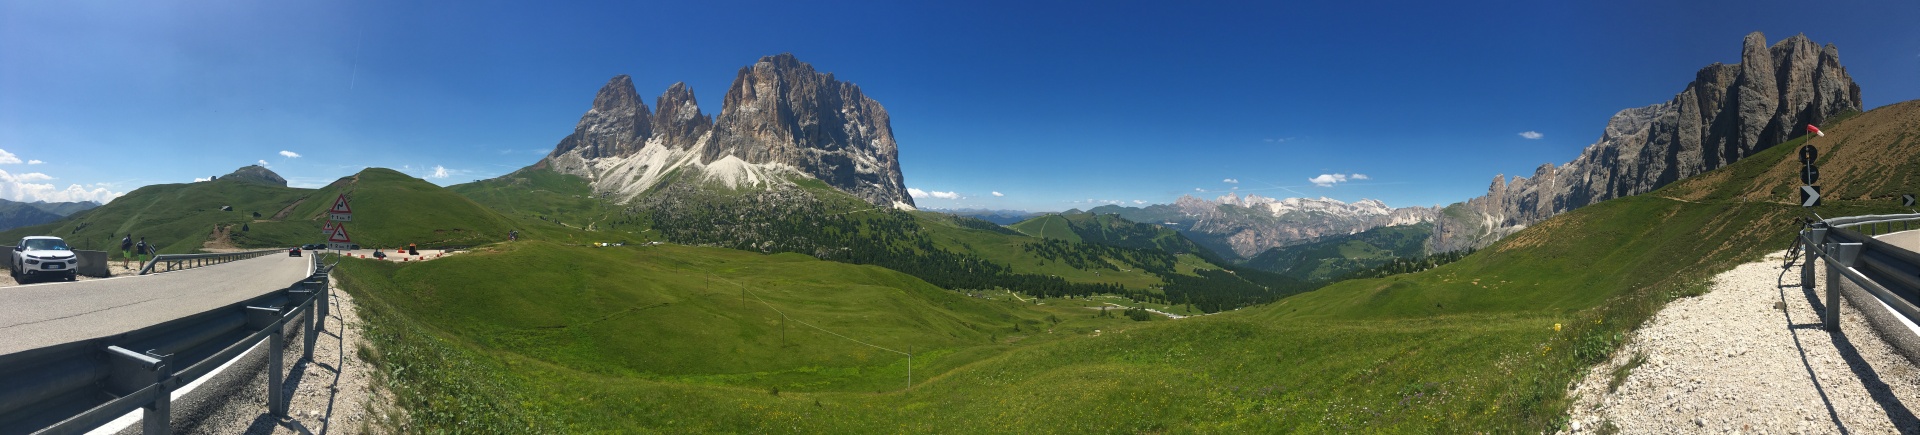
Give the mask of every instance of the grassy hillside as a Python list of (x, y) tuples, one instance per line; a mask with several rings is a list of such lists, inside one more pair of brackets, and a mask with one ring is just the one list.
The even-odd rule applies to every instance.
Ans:
[(1425, 243), (1432, 231), (1432, 224), (1423, 223), (1412, 225), (1373, 228), (1356, 234), (1328, 237), (1299, 245), (1271, 249), (1249, 260), (1245, 266), (1270, 271), (1308, 281), (1329, 281), (1359, 270), (1375, 267), (1394, 259), (1416, 258), (1425, 255)]
[(1082, 241), (1079, 235), (1072, 230), (1070, 222), (1061, 214), (1048, 214), (1026, 220), (1009, 226), (1016, 231), (1032, 237), (1059, 239), (1074, 242)]
[(403, 246), (410, 243), (426, 246), (469, 246), (507, 240), (509, 230), (519, 229), (529, 238), (563, 238), (576, 233), (558, 225), (530, 225), (507, 218), (471, 200), (426, 181), (385, 168), (369, 168), (357, 174), (337, 180), (295, 203), (286, 204), (280, 219), (252, 224), (254, 231), (234, 235), (235, 242), (247, 246), (322, 242), (318, 230), (327, 220), (334, 199), (343, 193), (348, 196), (353, 215), (347, 229), (355, 243), (365, 246)]
[[(128, 234), (145, 238), (162, 253), (196, 253), (221, 234), (250, 232), (253, 223), (273, 216), (287, 205), (313, 194), (311, 190), (223, 180), (185, 184), (161, 184), (141, 187), (109, 203), (48, 224), (10, 230), (0, 233), (0, 240), (13, 240), (26, 235), (51, 235), (63, 237), (78, 249), (117, 251), (120, 239)], [(252, 239), (268, 243), (239, 246), (286, 246), (312, 237), (298, 238), (277, 233)], [(231, 211), (222, 211), (223, 206), (231, 207)], [(317, 225), (309, 232), (317, 234)], [(244, 225), (250, 231), (240, 231)]]
[[(717, 431), (1037, 433), (1198, 432), (1504, 432), (1547, 432), (1562, 423), (1567, 385), (1669, 300), (1699, 293), (1713, 274), (1787, 246), (1792, 218), (1806, 214), (1790, 196), (1797, 141), (1653, 193), (1595, 204), (1545, 221), (1465, 258), (1425, 272), (1345, 282), (1262, 306), (1191, 319), (1138, 323), (1074, 316), (1054, 305), (956, 306), (953, 319), (1001, 312), (1018, 320), (1048, 314), (1082, 326), (1042, 335), (1021, 320), (1023, 338), (987, 333), (999, 346), (952, 349), (955, 360), (972, 361), (939, 369), (907, 391), (864, 387), (831, 371), (848, 360), (818, 359), (819, 373), (780, 379), (823, 386), (773, 389), (748, 382), (717, 382), (675, 371), (680, 366), (646, 357), (590, 357), (584, 361), (636, 361), (609, 365), (517, 353), (482, 328), (450, 326), (391, 294), (453, 291), (409, 278), (420, 265), (393, 266), (383, 275), (348, 269), (346, 282), (370, 296), (370, 336), (379, 344), (384, 366), (411, 397), (428, 397), (412, 413), (426, 427), (478, 431), (583, 431), (639, 428), (667, 432)], [(1897, 191), (1917, 187), (1895, 172), (1920, 161), (1920, 104), (1892, 105), (1828, 126), (1829, 136), (1811, 142), (1826, 151), (1822, 171), (1839, 198), (1817, 211), (1828, 216), (1897, 211)], [(884, 299), (894, 306), (848, 308), (930, 341), (961, 344), (974, 340), (948, 322), (889, 321), (926, 310), (912, 299)], [(684, 331), (642, 328), (660, 349), (686, 349), (681, 340), (716, 340)], [(714, 307), (702, 325), (746, 324), (719, 311), (733, 295), (714, 295), (715, 302), (673, 302)], [(772, 274), (846, 265), (807, 262), (760, 270)], [(718, 362), (741, 369), (783, 373), (778, 363)], [(515, 289), (553, 293), (576, 287), (541, 283)], [(669, 280), (709, 266), (692, 266), (677, 273), (649, 273), (645, 279)], [(764, 336), (735, 333), (722, 342), (764, 342)], [(678, 251), (650, 263), (698, 256)], [(403, 284), (379, 289), (377, 275)], [(483, 311), (470, 321), (495, 317), (516, 318)], [(468, 373), (499, 373), (475, 382)], [(836, 268), (832, 276), (864, 276)], [(522, 325), (557, 325), (543, 318)], [(766, 256), (764, 261), (785, 261), (792, 256)], [(615, 301), (607, 311), (633, 304)]]
[(639, 214), (596, 197), (587, 181), (579, 176), (538, 169), (523, 169), (501, 177), (451, 186), (448, 189), (506, 216), (522, 222), (530, 221), (547, 222), (574, 229), (617, 235), (636, 241), (657, 239), (659, 235), (647, 233), (651, 225)]
[(284, 247), (325, 241), (319, 231), (335, 196), (348, 193), (354, 218), (347, 228), (355, 243), (367, 246), (397, 246), (414, 243), (426, 246), (467, 246), (505, 240), (509, 230), (518, 229), (528, 238), (577, 242), (610, 240), (552, 222), (512, 220), (437, 185), (388, 169), (370, 168), (319, 189), (286, 188), (225, 178), (207, 182), (145, 186), (100, 207), (78, 213), (53, 223), (0, 232), (0, 241), (27, 235), (59, 235), (80, 249), (117, 251), (122, 236), (144, 237), (162, 253), (192, 253), (206, 249)]
[[(1037, 306), (1011, 299), (991, 300), (968, 297), (883, 268), (826, 262), (795, 254), (765, 255), (734, 250), (666, 245), (599, 248), (563, 246), (544, 242), (523, 242), (488, 246), (472, 253), (412, 265), (349, 259), (336, 274), (372, 320), (367, 334), (380, 350), (375, 356), (404, 399), (431, 398), (412, 414), (422, 422), (486, 431), (532, 427), (548, 431), (645, 427), (744, 431), (764, 423), (755, 417), (769, 405), (812, 398), (848, 423), (873, 422), (867, 411), (884, 407), (908, 385), (907, 357), (894, 351), (912, 352), (913, 383), (920, 384), (1014, 348), (1030, 347), (1138, 322), (1087, 308), (1085, 302)], [(454, 373), (492, 373), (496, 378), (471, 379)]]

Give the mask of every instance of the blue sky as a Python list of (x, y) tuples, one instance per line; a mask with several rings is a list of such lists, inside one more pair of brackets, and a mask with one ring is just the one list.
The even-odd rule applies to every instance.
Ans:
[(708, 113), (715, 113), (736, 70), (765, 55), (787, 52), (858, 86), (890, 111), (907, 185), (927, 193), (922, 207), (1061, 210), (1107, 202), (1166, 203), (1186, 193), (1210, 198), (1231, 191), (1281, 197), (1377, 198), (1395, 206), (1446, 204), (1482, 194), (1495, 174), (1529, 174), (1542, 163), (1565, 163), (1598, 137), (1608, 117), (1619, 110), (1667, 101), (1709, 62), (1737, 62), (1743, 35), (1762, 30), (1771, 43), (1796, 33), (1837, 45), (1869, 108), (1920, 97), (1920, 1), (1489, 2), (1466, 6), (1428, 2), (955, 2), (715, 2), (532, 4), (521, 2), (52, 2), (7, 0), (0, 4), (0, 190), (0, 199), (103, 199), (147, 184), (186, 182), (261, 161), (299, 186), (315, 187), (368, 166), (391, 167), (445, 185), (493, 177), (533, 163), (571, 130), (599, 87), (615, 74), (630, 74), (647, 102), (678, 80), (690, 84)]

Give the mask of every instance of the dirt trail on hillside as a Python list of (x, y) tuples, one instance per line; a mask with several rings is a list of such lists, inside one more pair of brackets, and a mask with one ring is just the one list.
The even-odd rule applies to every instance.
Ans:
[[(1570, 433), (1724, 433), (1920, 433), (1920, 370), (1886, 344), (1860, 316), (1860, 308), (1843, 302), (1841, 331), (1833, 334), (1822, 329), (1818, 304), (1825, 303), (1824, 283), (1811, 295), (1799, 288), (1799, 267), (1783, 270), (1784, 250), (1715, 277), (1712, 290), (1705, 295), (1673, 301), (1631, 337), (1630, 342), (1610, 361), (1598, 365), (1568, 393), (1577, 398), (1570, 410)], [(1637, 355), (1644, 355), (1644, 364), (1632, 369), (1614, 391), (1608, 392), (1616, 371)], [(1823, 270), (1816, 282), (1825, 283)]]

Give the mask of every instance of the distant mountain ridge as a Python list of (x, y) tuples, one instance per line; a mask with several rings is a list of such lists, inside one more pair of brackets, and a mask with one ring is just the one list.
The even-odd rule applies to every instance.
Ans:
[(691, 89), (677, 82), (656, 100), (657, 113), (640, 100), (628, 75), (618, 75), (603, 86), (573, 132), (533, 168), (546, 168), (587, 178), (597, 192), (625, 202), (678, 175), (698, 175), (697, 180), (715, 182), (731, 187), (785, 184), (788, 174), (813, 178), (876, 205), (912, 208), (914, 204), (905, 187), (886, 110), (853, 84), (836, 80), (832, 74), (818, 72), (789, 53), (766, 57), (740, 70), (724, 99), (718, 118), (701, 113)]
[(1253, 195), (1241, 196), (1230, 193), (1211, 201), (1184, 194), (1172, 204), (1160, 204), (1138, 207), (1110, 205), (1093, 208), (1089, 212), (1099, 214), (1117, 214), (1130, 220), (1164, 225), (1179, 231), (1196, 242), (1220, 254), (1241, 259), (1251, 258), (1267, 250), (1331, 235), (1350, 234), (1384, 226), (1414, 224), (1434, 221), (1441, 210), (1434, 207), (1415, 207), (1393, 208), (1378, 200), (1369, 199), (1348, 203), (1324, 197), (1316, 199), (1300, 198), (1277, 199)]
[(1744, 37), (1740, 64), (1712, 64), (1698, 71), (1694, 80), (1669, 102), (1619, 111), (1609, 122), (1600, 139), (1572, 161), (1559, 166), (1544, 164), (1529, 177), (1495, 176), (1486, 195), (1463, 202), (1437, 222), (1430, 249), (1437, 252), (1480, 247), (1554, 215), (1608, 199), (1645, 193), (1685, 178), (1728, 165), (1804, 133), (1806, 124), (1818, 125), (1839, 114), (1861, 110), (1860, 89), (1839, 63), (1837, 47), (1830, 44), (1821, 47), (1802, 35), (1791, 36), (1768, 48), (1764, 35), (1757, 31)]
[(55, 221), (79, 212), (99, 207), (100, 203), (90, 201), (72, 202), (59, 202), (51, 203), (42, 201), (28, 202), (20, 202), (0, 199), (0, 230), (37, 225)]

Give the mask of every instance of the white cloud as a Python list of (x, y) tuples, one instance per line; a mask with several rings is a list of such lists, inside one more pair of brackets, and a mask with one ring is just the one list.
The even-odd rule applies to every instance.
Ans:
[(283, 150), (278, 153), (287, 158), (298, 158), (303, 157), (299, 154), (288, 150)]
[(4, 149), (0, 149), (0, 164), (18, 164), (23, 163), (21, 159), (13, 153), (5, 151)]
[(1195, 192), (1206, 192), (1206, 190), (1202, 188), (1194, 188)]
[(1227, 178), (1222, 180), (1224, 183), (1235, 184), (1239, 183), (1239, 180), (1232, 178)]
[(1308, 181), (1320, 187), (1331, 187), (1336, 184), (1349, 181), (1349, 176), (1345, 174), (1321, 174), (1321, 175), (1311, 178)]
[(258, 161), (255, 163), (259, 166), (265, 167), (269, 167), (269, 166), (268, 162), (263, 159)]
[(1001, 197), (1006, 196), (1002, 193), (997, 191), (993, 191), (992, 190), (991, 195), (995, 197)]
[(1270, 138), (1264, 139), (1264, 142), (1271, 143), (1283, 143), (1294, 140), (1294, 137), (1287, 137), (1283, 138)]
[(115, 192), (100, 184), (95, 184), (96, 188), (88, 189), (76, 183), (62, 190), (49, 183), (35, 183), (55, 179), (44, 173), (28, 173), (16, 175), (0, 170), (0, 198), (24, 202), (41, 201), (57, 202), (92, 201), (104, 203), (125, 194), (124, 192)]
[(33, 159), (34, 160), (29, 160), (28, 159), (27, 164), (31, 165), (35, 165), (44, 164), (45, 162), (41, 160)]
[(1143, 200), (1133, 200), (1132, 202), (1137, 205), (1140, 205), (1148, 203), (1147, 202)]
[(1354, 180), (1367, 180), (1371, 178), (1364, 174), (1355, 173), (1350, 175), (1350, 178)]
[(929, 197), (941, 199), (964, 199), (961, 195), (956, 192), (949, 191), (945, 192), (939, 191), (928, 191), (916, 188), (908, 188), (909, 195), (914, 198), (925, 198)]
[(1519, 137), (1520, 136), (1526, 139), (1541, 139), (1544, 135), (1536, 131), (1526, 131), (1519, 133)]
[(199, 182), (212, 181), (212, 177), (196, 177), (193, 181), (195, 182)]
[(448, 169), (440, 165), (436, 165), (433, 169), (433, 173), (429, 176), (430, 178), (441, 179), (448, 178), (450, 174)]

